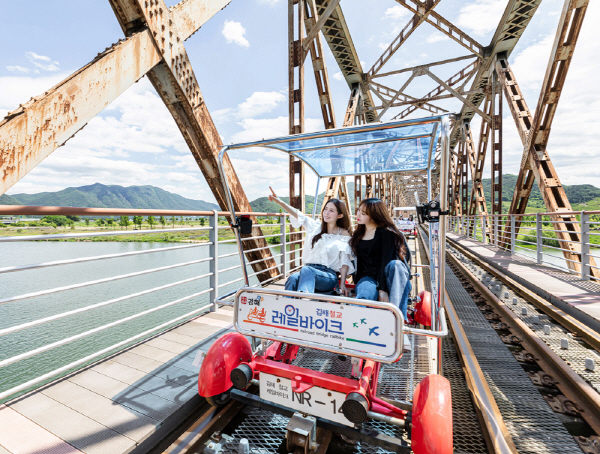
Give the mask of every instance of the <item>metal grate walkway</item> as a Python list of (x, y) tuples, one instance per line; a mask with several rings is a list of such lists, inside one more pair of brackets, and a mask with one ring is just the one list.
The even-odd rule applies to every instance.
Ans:
[(520, 365), (478, 308), (473, 300), (449, 267), (446, 265), (446, 288), (458, 316), (502, 415), (506, 425), (520, 454), (560, 454), (581, 452), (580, 448), (548, 405)]

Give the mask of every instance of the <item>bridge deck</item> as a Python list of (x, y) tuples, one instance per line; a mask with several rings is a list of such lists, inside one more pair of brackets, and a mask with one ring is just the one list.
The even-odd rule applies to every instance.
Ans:
[(215, 339), (232, 328), (232, 308), (224, 307), (215, 312), (204, 314), (190, 321), (61, 379), (0, 407), (0, 454), (69, 454), (82, 452), (92, 454), (120, 454), (135, 451), (145, 452), (148, 445), (153, 443), (198, 407), (201, 401), (197, 393), (198, 368), (191, 365), (199, 348), (205, 350)]
[(448, 233), (448, 237), (454, 240), (492, 265), (521, 283), (526, 285), (533, 290), (573, 316), (579, 315), (594, 325), (600, 326), (600, 284), (595, 282), (582, 280), (579, 276), (559, 270), (550, 266), (538, 265), (535, 261), (516, 255), (512, 255), (508, 252), (490, 245), (486, 245), (453, 233)]

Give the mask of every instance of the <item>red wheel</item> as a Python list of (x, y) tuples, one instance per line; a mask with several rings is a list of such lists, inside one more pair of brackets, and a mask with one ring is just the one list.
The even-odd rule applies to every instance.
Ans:
[(249, 342), (244, 336), (236, 332), (225, 334), (215, 341), (209, 349), (202, 363), (198, 378), (198, 388), (199, 394), (203, 397), (212, 397), (215, 403), (224, 400), (229, 391), (233, 385), (230, 377), (231, 371), (241, 364), (250, 362), (252, 358), (252, 350)]
[(419, 301), (415, 305), (415, 309), (414, 320), (418, 323), (425, 326), (431, 326), (431, 296), (430, 292), (426, 291), (421, 291), (419, 294)]
[(451, 397), (451, 389), (449, 381), (445, 378), (436, 374), (432, 374), (425, 377), (417, 386), (414, 393), (413, 403), (411, 439), (411, 448), (415, 454), (452, 454), (453, 450), (452, 406)]

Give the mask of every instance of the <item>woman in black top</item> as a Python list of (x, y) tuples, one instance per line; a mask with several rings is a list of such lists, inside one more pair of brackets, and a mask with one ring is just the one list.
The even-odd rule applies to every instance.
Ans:
[[(391, 302), (399, 307), (406, 320), (407, 314), (408, 296), (411, 290), (410, 275), (411, 257), (404, 237), (394, 224), (388, 213), (385, 205), (380, 199), (370, 198), (362, 201), (357, 211), (357, 227), (350, 241), (350, 245), (357, 260), (357, 269), (355, 277), (357, 298), (378, 301)], [(342, 284), (342, 291), (347, 295), (347, 291)]]

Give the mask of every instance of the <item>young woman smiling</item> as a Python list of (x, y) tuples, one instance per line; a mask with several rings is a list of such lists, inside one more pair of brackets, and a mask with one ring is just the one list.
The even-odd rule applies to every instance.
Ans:
[[(357, 271), (355, 277), (357, 298), (376, 301), (391, 302), (400, 308), (406, 320), (407, 314), (408, 296), (411, 290), (410, 277), (411, 257), (403, 235), (396, 227), (388, 213), (385, 205), (380, 199), (370, 198), (362, 201), (358, 208), (356, 221), (358, 225), (350, 241), (350, 246), (357, 259)], [(346, 294), (346, 289), (342, 284), (342, 291)]]
[(304, 226), (306, 233), (302, 258), (303, 266), (300, 271), (289, 276), (284, 289), (289, 290), (309, 293), (334, 291), (338, 282), (336, 272), (340, 273), (342, 282), (345, 282), (346, 276), (354, 272), (354, 266), (352, 260), (352, 252), (349, 245), (350, 235), (349, 231), (350, 221), (346, 205), (338, 199), (331, 199), (323, 208), (321, 215), (322, 222), (316, 221), (290, 206), (279, 199), (271, 188), (272, 195), (269, 195), (269, 200), (276, 202), (291, 215), (290, 220), (291, 224), (295, 229)]

